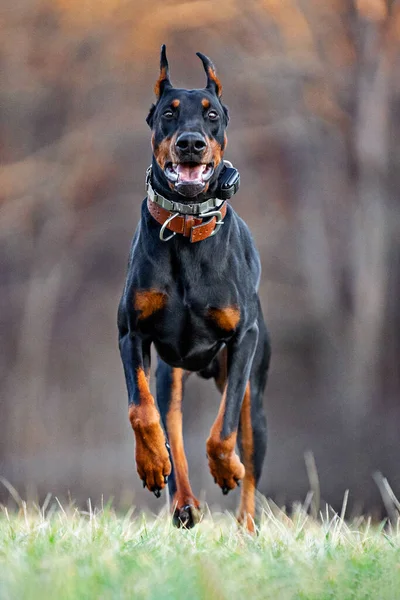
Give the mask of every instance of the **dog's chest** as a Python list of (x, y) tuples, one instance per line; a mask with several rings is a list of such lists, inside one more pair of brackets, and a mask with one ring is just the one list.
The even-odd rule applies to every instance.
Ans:
[(227, 306), (224, 302), (218, 303), (215, 298), (211, 303), (206, 295), (202, 297), (200, 292), (180, 294), (177, 290), (172, 290), (168, 293), (164, 292), (161, 296), (154, 296), (152, 307), (144, 308), (139, 319), (139, 327), (142, 333), (149, 337), (154, 343), (160, 357), (169, 364), (195, 371), (205, 368), (224, 344), (233, 336), (240, 322), (240, 309), (236, 304)]
[(237, 300), (233, 296), (226, 287), (197, 285), (191, 286), (169, 286), (168, 288), (154, 287), (147, 290), (139, 290), (134, 293), (134, 305), (138, 313), (138, 326), (144, 332), (162, 337), (174, 335), (179, 335), (183, 338), (209, 338), (210, 342), (231, 335), (239, 324), (241, 315)]

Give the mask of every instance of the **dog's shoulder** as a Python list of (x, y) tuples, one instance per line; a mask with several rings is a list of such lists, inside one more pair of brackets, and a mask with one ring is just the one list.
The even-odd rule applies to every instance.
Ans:
[(258, 289), (259, 280), (261, 275), (261, 263), (259, 254), (252, 234), (249, 227), (243, 218), (229, 205), (229, 227), (227, 233), (229, 237), (228, 243), (234, 257), (241, 264), (245, 270), (253, 275), (252, 279), (256, 282), (256, 288)]

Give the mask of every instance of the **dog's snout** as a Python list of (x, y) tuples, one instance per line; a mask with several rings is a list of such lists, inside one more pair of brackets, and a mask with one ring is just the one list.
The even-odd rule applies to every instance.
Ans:
[(176, 141), (176, 148), (182, 152), (187, 152), (193, 154), (199, 154), (203, 152), (207, 146), (205, 138), (199, 133), (191, 132), (184, 132), (178, 137)]

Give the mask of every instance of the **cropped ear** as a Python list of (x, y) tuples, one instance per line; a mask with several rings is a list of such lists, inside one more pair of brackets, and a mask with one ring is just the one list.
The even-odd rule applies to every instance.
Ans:
[(169, 68), (168, 61), (166, 55), (166, 47), (164, 43), (161, 48), (160, 63), (160, 74), (158, 79), (155, 85), (154, 91), (158, 101), (162, 95), (167, 88), (171, 88), (172, 85), (169, 79)]
[(153, 104), (152, 105), (150, 108), (149, 113), (146, 119), (146, 121), (150, 128), (152, 128), (153, 124), (154, 113), (157, 105)]
[(207, 84), (206, 89), (216, 94), (219, 99), (222, 94), (222, 85), (216, 74), (215, 66), (209, 58), (198, 51), (196, 54), (201, 60), (203, 64), (205, 71), (207, 75)]

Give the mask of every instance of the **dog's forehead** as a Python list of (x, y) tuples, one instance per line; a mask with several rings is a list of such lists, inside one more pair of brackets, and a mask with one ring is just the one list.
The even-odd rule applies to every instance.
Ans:
[(179, 105), (183, 107), (189, 107), (191, 108), (204, 106), (205, 101), (208, 101), (209, 105), (217, 103), (215, 96), (205, 89), (193, 89), (189, 90), (187, 89), (173, 88), (163, 95), (162, 102), (163, 105), (174, 105), (174, 101), (179, 101)]

